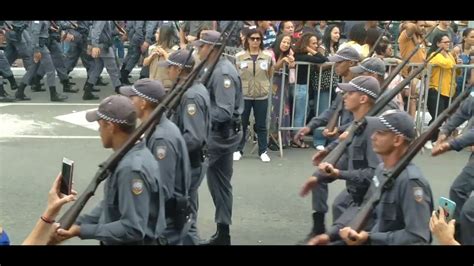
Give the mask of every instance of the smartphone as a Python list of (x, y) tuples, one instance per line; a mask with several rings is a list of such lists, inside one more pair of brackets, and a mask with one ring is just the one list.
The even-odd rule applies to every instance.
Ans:
[[(456, 203), (453, 201), (449, 199), (444, 197), (440, 197), (438, 202), (439, 206), (443, 208), (444, 209), (446, 222), (449, 222), (453, 217), (456, 206)], [(439, 209), (438, 211), (437, 210), (439, 216)]]
[(72, 185), (73, 173), (74, 165), (74, 161), (71, 160), (67, 158), (63, 158), (62, 165), (62, 177), (61, 181), (60, 192), (66, 195), (70, 195), (71, 193)]

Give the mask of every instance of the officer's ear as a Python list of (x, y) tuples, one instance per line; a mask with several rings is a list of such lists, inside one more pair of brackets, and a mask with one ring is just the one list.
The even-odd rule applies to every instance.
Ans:
[(406, 144), (407, 143), (406, 138), (402, 135), (396, 134), (394, 138), (393, 144), (395, 147), (399, 147)]

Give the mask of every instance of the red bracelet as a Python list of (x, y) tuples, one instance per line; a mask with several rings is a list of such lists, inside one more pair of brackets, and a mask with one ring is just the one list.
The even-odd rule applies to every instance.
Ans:
[(50, 220), (44, 217), (45, 216), (40, 216), (41, 220), (46, 223), (51, 224), (52, 224), (56, 221), (54, 220)]

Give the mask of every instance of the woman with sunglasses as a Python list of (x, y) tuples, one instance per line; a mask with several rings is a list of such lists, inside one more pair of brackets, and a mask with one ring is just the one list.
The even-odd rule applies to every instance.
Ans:
[(253, 107), (255, 122), (255, 130), (258, 137), (259, 156), (262, 162), (270, 162), (270, 158), (267, 154), (267, 117), (269, 90), (271, 86), (272, 66), (272, 57), (270, 53), (264, 50), (263, 45), (263, 34), (254, 27), (250, 27), (244, 42), (244, 50), (236, 55), (236, 66), (239, 72), (242, 82), (242, 88), (245, 106), (242, 116), (243, 136), (237, 149), (234, 153), (234, 161), (240, 160), (246, 141), (246, 133), (249, 122), (250, 113)]

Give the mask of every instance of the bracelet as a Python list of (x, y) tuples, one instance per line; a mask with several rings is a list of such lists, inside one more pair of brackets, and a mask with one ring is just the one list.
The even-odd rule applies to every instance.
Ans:
[(45, 216), (40, 216), (40, 219), (44, 222), (50, 224), (52, 224), (56, 221), (54, 220), (50, 220), (44, 217)]

